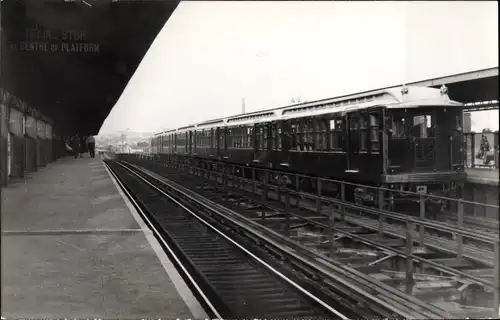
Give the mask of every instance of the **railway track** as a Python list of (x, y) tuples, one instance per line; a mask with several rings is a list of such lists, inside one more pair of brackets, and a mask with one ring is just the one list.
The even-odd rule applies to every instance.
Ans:
[[(132, 168), (115, 163), (107, 162), (110, 168), (143, 210), (160, 230), (162, 237), (167, 238), (172, 252), (178, 256), (179, 266), (184, 266), (185, 274), (190, 274), (192, 279), (197, 278), (202, 284), (197, 286), (205, 306), (214, 318), (248, 316), (257, 317), (266, 315), (274, 317), (298, 316), (317, 318), (330, 316), (339, 319), (349, 319), (346, 315), (328, 306), (321, 308), (305, 301), (304, 297), (291, 288), (294, 285), (284, 283), (283, 279), (277, 279), (282, 274), (267, 266), (263, 261), (231, 238), (235, 237), (219, 226), (210, 218), (199, 212), (191, 211), (166, 193), (160, 186)], [(348, 312), (349, 317), (357, 312)], [(300, 288), (295, 282), (291, 282)]]
[[(285, 237), (205, 198), (194, 192), (145, 170), (122, 162), (106, 161), (107, 165), (113, 170), (145, 213), (178, 250), (173, 250), (187, 262), (185, 269), (190, 270), (203, 292), (209, 292), (206, 297), (222, 317), (282, 317), (297, 316), (313, 318), (336, 318), (340, 319), (355, 318), (449, 318), (451, 314), (366, 277), (357, 272), (322, 259), (316, 254)], [(218, 316), (213, 311), (211, 316)]]
[[(468, 246), (467, 248), (476, 252), (478, 259), (471, 258), (464, 254), (457, 258), (450, 249), (430, 250), (428, 245), (413, 246), (413, 241), (405, 241), (408, 236), (418, 240), (419, 233), (414, 232), (414, 224), (406, 220), (407, 229), (403, 236), (388, 223), (381, 232), (377, 221), (368, 217), (349, 218), (346, 211), (343, 217), (333, 214), (338, 220), (331, 221), (327, 214), (320, 214), (314, 202), (306, 202), (303, 196), (299, 205), (291, 199), (289, 192), (279, 196), (282, 200), (288, 196), (288, 201), (277, 201), (277, 195), (270, 192), (268, 198), (262, 202), (262, 191), (257, 188), (253, 194), (244, 189), (244, 180), (222, 181), (224, 185), (214, 185), (215, 181), (204, 179), (202, 185), (199, 175), (177, 177), (178, 171), (162, 167), (163, 175), (173, 174), (169, 178), (175, 180), (205, 196), (228, 206), (264, 225), (282, 233), (294, 240), (311, 248), (320, 254), (342, 262), (373, 277), (435, 304), (457, 317), (483, 317), (491, 314), (491, 306), (497, 297), (490, 291), (495, 288), (494, 282), (495, 278), (493, 250)], [(476, 301), (471, 301), (470, 291), (478, 285), (482, 288), (481, 294), (475, 293), (477, 300), (488, 301), (478, 306)], [(394, 260), (405, 261), (408, 266), (394, 270)], [(478, 233), (477, 237), (481, 240), (491, 240), (491, 236)], [(334, 212), (333, 208), (322, 202), (323, 210)], [(324, 231), (333, 225), (336, 232)], [(421, 271), (413, 274), (413, 268), (417, 268)], [(227, 186), (231, 186), (232, 190), (228, 193)], [(410, 251), (412, 259), (407, 258)], [(458, 232), (463, 229), (450, 231)], [(440, 247), (434, 243), (433, 247)], [(426, 232), (425, 237), (430, 237)]]

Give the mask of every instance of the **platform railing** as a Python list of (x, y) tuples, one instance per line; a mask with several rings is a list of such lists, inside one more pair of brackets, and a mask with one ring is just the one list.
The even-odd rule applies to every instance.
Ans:
[[(464, 155), (464, 163), (466, 167), (472, 168), (499, 169), (499, 131), (495, 132), (474, 132), (464, 133), (465, 150)], [(486, 139), (489, 145), (489, 151), (483, 150), (481, 140)]]

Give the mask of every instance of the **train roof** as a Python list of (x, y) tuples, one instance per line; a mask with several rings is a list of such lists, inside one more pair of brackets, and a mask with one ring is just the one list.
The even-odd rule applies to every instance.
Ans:
[(228, 127), (246, 125), (262, 122), (266, 122), (303, 117), (313, 116), (330, 113), (344, 113), (371, 108), (371, 107), (384, 106), (391, 109), (402, 108), (416, 108), (426, 106), (458, 107), (464, 104), (449, 99), (446, 87), (439, 89), (424, 87), (409, 87), (403, 86), (398, 88), (389, 88), (325, 99), (302, 103), (271, 109), (241, 114), (223, 118), (215, 119), (159, 133), (158, 135), (176, 132), (180, 133), (194, 129), (208, 129), (221, 126)]

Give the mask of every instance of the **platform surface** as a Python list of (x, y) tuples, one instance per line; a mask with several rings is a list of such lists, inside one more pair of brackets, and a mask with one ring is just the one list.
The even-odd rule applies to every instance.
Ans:
[(468, 182), (476, 184), (485, 184), (489, 185), (498, 186), (499, 184), (499, 169), (475, 168), (466, 168), (465, 170), (467, 177)]
[(131, 211), (99, 158), (92, 159), (88, 158), (75, 159), (67, 157), (51, 164), (23, 180), (15, 181), (2, 191), (1, 285), (1, 316), (7, 318), (99, 318), (103, 319), (176, 318), (206, 318), (204, 312), (155, 239), (135, 212)]

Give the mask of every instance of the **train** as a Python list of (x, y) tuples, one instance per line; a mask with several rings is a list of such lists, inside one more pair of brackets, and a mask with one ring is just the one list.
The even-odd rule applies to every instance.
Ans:
[[(279, 180), (292, 183), (289, 174), (296, 173), (350, 182), (362, 185), (383, 187), (393, 190), (392, 195), (401, 201), (416, 202), (420, 196), (410, 196), (400, 191), (412, 191), (416, 194), (431, 194), (452, 197), (460, 196), (466, 177), (464, 170), (463, 104), (449, 99), (447, 88), (412, 87), (401, 86), (309, 102), (211, 120), (155, 134), (151, 140), (152, 153), (185, 159), (203, 159), (235, 164), (247, 167), (270, 168), (279, 172)], [(371, 188), (356, 187), (348, 192), (358, 201), (375, 201), (376, 196)], [(315, 189), (312, 182), (304, 181), (304, 188)], [(326, 188), (330, 192), (340, 192), (334, 185)]]

